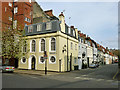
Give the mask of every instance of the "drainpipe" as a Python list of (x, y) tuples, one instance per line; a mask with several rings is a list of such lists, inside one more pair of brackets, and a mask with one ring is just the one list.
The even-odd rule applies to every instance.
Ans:
[(67, 36), (67, 72), (68, 70), (68, 34)]

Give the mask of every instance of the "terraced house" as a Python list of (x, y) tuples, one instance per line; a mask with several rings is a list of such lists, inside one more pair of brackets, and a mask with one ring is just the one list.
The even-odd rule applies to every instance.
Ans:
[(27, 40), (27, 42), (26, 40), (27, 46), (24, 46), (23, 50), (25, 54), (25, 51), (29, 50), (29, 53), (28, 53), (21, 57), (21, 58), (19, 61), (19, 69), (26, 69), (41, 70), (45, 70), (44, 50), (47, 54), (47, 69), (50, 71), (58, 71), (62, 72), (67, 71), (74, 70), (78, 68), (78, 59), (77, 61), (78, 55), (78, 31), (76, 28), (70, 27), (65, 23), (65, 17), (62, 12), (59, 16), (59, 20), (51, 20), (53, 21), (39, 23), (26, 26), (25, 28), (25, 32)]

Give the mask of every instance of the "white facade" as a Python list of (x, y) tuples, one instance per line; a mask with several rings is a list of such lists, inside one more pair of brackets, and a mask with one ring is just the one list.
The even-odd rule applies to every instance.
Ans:
[(80, 41), (82, 40), (79, 40), (78, 49), (78, 61), (79, 69), (82, 69), (82, 64), (84, 64), (82, 63), (87, 64), (87, 45), (82, 42)]
[(93, 44), (93, 61), (97, 62), (97, 49), (94, 43)]
[(109, 54), (106, 53), (105, 56), (105, 60), (106, 64), (109, 64)]
[(87, 57), (89, 60), (89, 64), (91, 64), (93, 60), (93, 51), (92, 47), (88, 45), (87, 48)]

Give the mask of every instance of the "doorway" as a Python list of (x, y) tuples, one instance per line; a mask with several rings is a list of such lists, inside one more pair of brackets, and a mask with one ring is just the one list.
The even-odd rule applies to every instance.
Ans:
[(32, 57), (31, 68), (33, 70), (35, 70), (36, 62), (36, 60), (34, 56)]
[(89, 68), (89, 57), (87, 57), (87, 62)]
[(70, 59), (70, 71), (72, 71), (72, 54), (71, 52)]

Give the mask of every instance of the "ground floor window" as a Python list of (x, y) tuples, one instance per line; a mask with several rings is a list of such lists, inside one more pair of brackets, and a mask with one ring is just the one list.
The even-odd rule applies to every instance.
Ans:
[(21, 61), (22, 63), (26, 63), (26, 58), (24, 57), (22, 57)]
[(42, 65), (45, 61), (43, 56), (42, 56), (39, 57), (39, 61)]
[(54, 56), (50, 56), (50, 60), (49, 60), (51, 64), (57, 63), (56, 62), (56, 57)]

